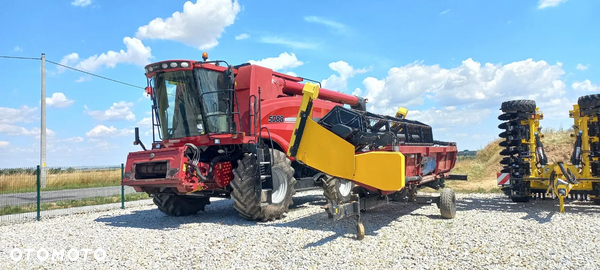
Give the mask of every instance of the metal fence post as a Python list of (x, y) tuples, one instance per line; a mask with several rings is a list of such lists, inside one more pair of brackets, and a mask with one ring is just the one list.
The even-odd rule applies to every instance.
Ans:
[(41, 191), (40, 193), (41, 185), (41, 181), (40, 176), (41, 174), (40, 165), (37, 165), (36, 176), (36, 187), (37, 195), (36, 197), (37, 201), (36, 205), (37, 205), (36, 209), (37, 215), (37, 221), (40, 221), (40, 212), (41, 204), (40, 206), (41, 198)]
[(122, 162), (121, 167), (121, 208), (124, 209), (125, 209), (125, 197), (123, 181), (124, 175), (124, 165)]

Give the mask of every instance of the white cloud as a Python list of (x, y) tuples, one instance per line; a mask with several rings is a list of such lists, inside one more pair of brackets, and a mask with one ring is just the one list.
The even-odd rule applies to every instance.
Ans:
[[(0, 133), (13, 136), (34, 136), (39, 137), (40, 135), (40, 128), (36, 127), (29, 129), (23, 127), (10, 124), (0, 124)], [(46, 129), (46, 135), (49, 136), (54, 136), (55, 132), (49, 129)]]
[(13, 51), (17, 52), (21, 52), (22, 50), (23, 49), (18, 46), (15, 46), (13, 50)]
[(39, 119), (36, 114), (38, 108), (31, 108), (24, 105), (17, 109), (17, 108), (0, 107), (0, 124), (24, 123), (32, 122)]
[(589, 80), (581, 81), (577, 81), (572, 84), (571, 87), (575, 90), (581, 91), (596, 92), (600, 91), (600, 86), (598, 85), (592, 84), (590, 80), (588, 79)]
[(237, 40), (241, 40), (246, 39), (250, 37), (250, 35), (246, 33), (242, 33), (242, 34), (235, 36), (236, 41)]
[(536, 101), (536, 106), (540, 108), (540, 111), (543, 111), (544, 119), (548, 120), (555, 119), (563, 119), (568, 118), (569, 114), (569, 110), (573, 110), (573, 104), (577, 104), (577, 97), (569, 96), (569, 98), (565, 97), (558, 97), (545, 101)]
[(152, 126), (152, 118), (150, 117), (144, 117), (142, 120), (137, 123), (139, 126), (144, 127), (148, 127), (148, 128)]
[(543, 9), (549, 7), (555, 7), (559, 5), (560, 4), (567, 2), (569, 0), (539, 0), (538, 3), (538, 9)]
[(98, 110), (92, 111), (94, 110), (89, 110), (87, 106), (84, 106), (86, 110), (84, 112), (92, 117), (97, 120), (103, 121), (112, 120), (122, 120), (133, 121), (135, 120), (135, 116), (131, 110), (133, 103), (130, 102), (120, 101), (121, 102), (115, 103), (108, 109), (104, 111)]
[(340, 30), (345, 29), (347, 26), (343, 24), (336, 21), (331, 20), (315, 16), (305, 16), (304, 19), (307, 22), (316, 23)]
[(168, 19), (158, 18), (154, 19), (147, 25), (139, 27), (135, 37), (142, 39), (160, 39), (175, 40), (202, 50), (210, 49), (218, 45), (218, 38), (220, 38), (226, 27), (232, 25), (241, 9), (237, 0), (233, 2), (230, 0), (198, 0), (195, 4), (190, 1), (185, 2), (183, 6), (183, 12), (176, 11)]
[(57, 93), (53, 93), (51, 97), (46, 97), (46, 105), (49, 107), (65, 108), (73, 104), (75, 102), (74, 101), (67, 98), (64, 94), (60, 92), (55, 92)]
[(577, 70), (587, 70), (588, 68), (588, 66), (586, 65), (584, 65), (580, 63), (578, 63), (576, 67)]
[[(407, 118), (417, 120), (437, 128), (444, 127), (466, 126), (479, 123), (491, 113), (490, 109), (481, 109), (463, 108), (459, 110), (454, 106), (448, 106), (440, 109), (432, 108), (420, 111), (418, 110), (409, 110)], [(391, 115), (395, 114), (397, 107), (393, 111), (394, 113), (387, 113)]]
[(292, 76), (298, 76), (295, 72), (289, 71), (284, 74), (286, 74)]
[(113, 126), (108, 127), (104, 125), (98, 125), (88, 132), (86, 132), (86, 136), (91, 138), (110, 137), (124, 136), (135, 133), (133, 129), (118, 129)]
[(70, 3), (74, 6), (79, 6), (84, 7), (90, 5), (92, 2), (92, 0), (74, 0)]
[(7, 147), (11, 144), (7, 141), (0, 141), (0, 148)]
[(106, 150), (115, 149), (119, 147), (117, 146), (109, 143), (105, 141), (101, 141), (97, 143), (96, 143), (95, 147), (98, 149), (102, 150)]
[(282, 45), (295, 49), (316, 49), (319, 45), (313, 42), (307, 42), (297, 41), (279, 37), (273, 36), (264, 36), (266, 37), (261, 37), (260, 42), (269, 44), (273, 44)]
[(277, 71), (295, 68), (304, 64), (302, 61), (299, 61), (294, 53), (289, 53), (285, 52), (276, 57), (272, 57), (266, 58), (258, 61), (252, 60), (247, 61), (252, 64), (258, 65), (272, 69)]
[(542, 60), (537, 62), (530, 59), (510, 63), (505, 65), (488, 63), (482, 65), (470, 58), (463, 61), (460, 66), (449, 69), (442, 68), (438, 65), (424, 65), (420, 63), (414, 63), (399, 67), (394, 67), (389, 70), (386, 79), (378, 79), (371, 77), (364, 79), (365, 91), (363, 95), (369, 99), (369, 103), (377, 107), (404, 106), (423, 104), (425, 98), (434, 100), (444, 106), (452, 105), (475, 104), (481, 107), (492, 105), (503, 99), (529, 99), (548, 100), (564, 94), (565, 90), (565, 83), (559, 78), (565, 74), (561, 63), (551, 65)]
[(91, 77), (89, 76), (82, 76), (75, 81), (79, 83), (81, 82), (88, 81), (92, 80), (91, 79)]
[(339, 74), (339, 76), (334, 74), (329, 77), (321, 82), (323, 88), (340, 91), (346, 88), (348, 79), (353, 77), (357, 74), (364, 73), (368, 71), (368, 69), (355, 69), (345, 61), (336, 61), (338, 62), (333, 62), (329, 64), (330, 69), (331, 69)]
[(83, 142), (84, 140), (84, 138), (77, 136), (76, 137), (72, 137), (65, 140), (68, 142), (76, 143), (80, 142)]
[(441, 15), (443, 15), (449, 12), (450, 10), (451, 9), (446, 9), (448, 10), (445, 10), (439, 13)]
[(119, 52), (109, 51), (100, 55), (94, 55), (78, 63), (76, 67), (77, 68), (87, 71), (94, 71), (103, 66), (110, 68), (114, 68), (117, 64), (124, 63), (133, 64), (141, 66), (148, 64), (151, 57), (151, 48), (144, 45), (141, 40), (136, 38), (126, 37), (122, 40), (126, 46), (127, 50), (120, 50)]
[[(72, 53), (63, 57), (60, 62), (61, 65), (70, 66), (74, 65), (79, 59), (79, 55), (76, 53)], [(65, 71), (66, 69), (66, 68), (61, 66), (57, 66), (58, 73), (61, 73)]]

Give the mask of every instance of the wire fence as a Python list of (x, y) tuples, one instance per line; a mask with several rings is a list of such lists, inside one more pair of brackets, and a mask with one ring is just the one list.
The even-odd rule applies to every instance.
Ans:
[(134, 189), (121, 184), (124, 166), (119, 166), (99, 168), (71, 167), (66, 168), (56, 167), (46, 167), (46, 184), (44, 188), (40, 176), (40, 166), (23, 168), (0, 169), (0, 223), (27, 220), (35, 220), (39, 221), (45, 218), (60, 215), (68, 215), (86, 210), (90, 207), (95, 208), (111, 206), (115, 207), (120, 206), (123, 210), (127, 201), (141, 200), (150, 198), (146, 193), (136, 193)]

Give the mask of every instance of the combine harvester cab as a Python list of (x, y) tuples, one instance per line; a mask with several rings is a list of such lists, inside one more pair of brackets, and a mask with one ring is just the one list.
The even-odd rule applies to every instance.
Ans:
[(515, 100), (503, 102), (501, 106), (502, 114), (497, 118), (503, 122), (497, 127), (503, 130), (499, 136), (506, 139), (499, 144), (504, 148), (500, 153), (504, 157), (500, 162), (503, 166), (502, 171), (497, 174), (497, 183), (513, 202), (528, 202), (532, 198), (550, 198), (559, 200), (560, 212), (564, 212), (564, 203), (565, 199), (591, 200), (596, 204), (600, 204), (600, 126), (598, 119), (600, 112), (600, 95), (587, 95), (579, 98), (578, 102), (568, 114), (574, 121), (573, 130), (571, 136), (574, 140), (570, 161), (559, 160), (553, 163), (549, 163), (543, 145), (543, 136), (539, 123), (543, 116), (534, 100)]
[[(348, 216), (357, 218), (357, 237), (361, 240), (364, 236), (364, 227), (360, 219), (361, 211), (389, 201), (416, 201), (422, 203), (436, 203), (443, 218), (451, 219), (455, 217), (456, 209), (456, 198), (453, 190), (445, 187), (445, 180), (455, 179), (466, 180), (466, 176), (449, 175), (455, 164), (457, 153), (457, 148), (454, 143), (434, 141), (431, 127), (420, 122), (405, 119), (406, 109), (401, 108), (395, 117), (376, 114), (337, 106), (317, 121), (312, 119), (313, 101), (319, 94), (319, 85), (307, 83), (303, 90), (304, 94), (287, 155), (307, 166), (324, 173), (328, 176), (324, 184), (325, 194), (328, 203), (325, 208), (331, 218), (340, 219)], [(440, 197), (417, 197), (417, 190), (423, 187), (430, 187), (434, 189), (442, 189)]]

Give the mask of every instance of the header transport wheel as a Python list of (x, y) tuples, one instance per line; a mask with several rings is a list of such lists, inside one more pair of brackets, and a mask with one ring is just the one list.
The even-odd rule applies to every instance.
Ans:
[(443, 188), (441, 192), (440, 197), (439, 206), (442, 218), (448, 219), (452, 219), (455, 217), (456, 211), (456, 200), (455, 193), (452, 189), (448, 188)]
[(255, 183), (259, 180), (260, 176), (257, 169), (258, 164), (254, 155), (244, 154), (243, 158), (238, 161), (238, 166), (234, 171), (234, 179), (230, 182), (233, 189), (231, 196), (234, 202), (233, 205), (235, 210), (244, 218), (248, 220), (261, 221), (270, 221), (282, 218), (284, 214), (289, 211), (289, 206), (293, 203), (292, 198), (295, 193), (294, 187), (296, 180), (293, 176), (294, 170), (291, 166), (291, 162), (284, 153), (276, 149), (272, 149), (274, 155), (272, 158), (272, 174), (273, 178), (272, 203), (261, 203), (261, 199), (260, 192), (255, 192)]
[(365, 228), (362, 222), (357, 222), (357, 239), (359, 240), (363, 240), (365, 236)]

